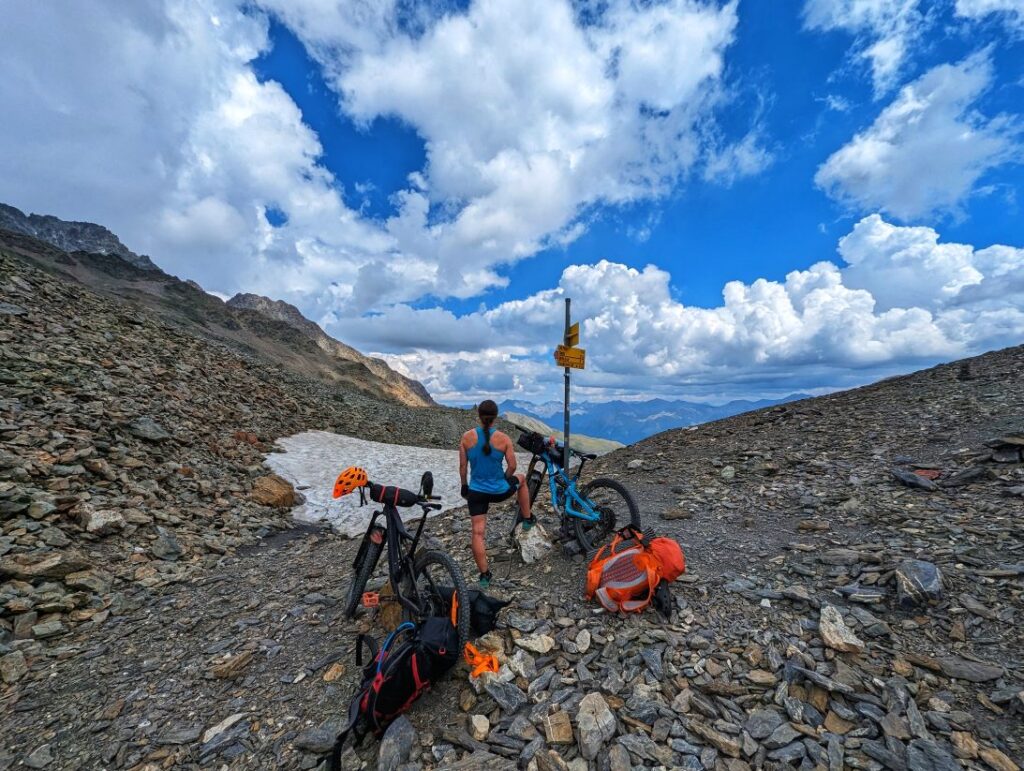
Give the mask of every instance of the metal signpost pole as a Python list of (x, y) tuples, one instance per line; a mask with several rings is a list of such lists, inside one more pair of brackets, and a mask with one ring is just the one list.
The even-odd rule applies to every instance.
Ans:
[[(570, 438), (570, 367), (564, 367), (564, 384), (565, 388), (564, 401), (564, 431), (563, 454), (563, 467), (567, 473), (569, 468)], [(569, 346), (570, 322), (570, 298), (565, 298), (565, 345)]]

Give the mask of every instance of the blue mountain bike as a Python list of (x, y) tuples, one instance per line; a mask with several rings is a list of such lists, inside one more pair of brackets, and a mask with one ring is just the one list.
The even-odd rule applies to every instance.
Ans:
[(526, 477), (531, 504), (535, 502), (545, 475), (548, 477), (552, 506), (561, 517), (563, 529), (568, 529), (570, 521), (578, 541), (585, 552), (590, 551), (611, 534), (628, 523), (641, 530), (640, 516), (637, 505), (627, 488), (617, 481), (609, 478), (597, 478), (578, 489), (577, 484), (585, 462), (597, 458), (595, 454), (579, 452), (570, 448), (570, 455), (580, 460), (579, 465), (569, 473), (562, 466), (563, 450), (562, 445), (535, 432), (523, 429), (517, 444), (532, 454)]

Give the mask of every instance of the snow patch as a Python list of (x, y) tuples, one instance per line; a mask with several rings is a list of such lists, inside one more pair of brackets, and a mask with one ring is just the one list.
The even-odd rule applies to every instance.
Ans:
[[(418, 491), (422, 472), (430, 470), (434, 478), (434, 495), (441, 495), (442, 511), (464, 506), (465, 502), (460, 493), (457, 449), (435, 449), (382, 443), (321, 431), (308, 431), (278, 440), (275, 444), (286, 451), (267, 454), (265, 463), (276, 473), (290, 481), (306, 497), (306, 503), (292, 511), (296, 519), (307, 522), (329, 522), (336, 531), (355, 536), (363, 533), (376, 506), (371, 504), (360, 508), (358, 493), (336, 499), (332, 498), (333, 485), (338, 474), (348, 466), (359, 466), (366, 470), (371, 481)], [(401, 510), (404, 518), (418, 518), (423, 513), (419, 506)], [(519, 470), (525, 470), (530, 456), (519, 457)]]

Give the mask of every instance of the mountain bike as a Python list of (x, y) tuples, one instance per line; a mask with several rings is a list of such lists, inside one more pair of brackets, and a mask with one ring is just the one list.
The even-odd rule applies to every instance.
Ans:
[(581, 461), (572, 474), (562, 467), (563, 449), (562, 445), (533, 431), (521, 429), (522, 433), (517, 441), (518, 445), (532, 454), (526, 478), (531, 504), (536, 500), (545, 474), (548, 478), (552, 505), (561, 518), (564, 528), (571, 522), (577, 539), (585, 553), (589, 551), (627, 522), (637, 529), (641, 529), (638, 507), (628, 489), (619, 482), (608, 478), (597, 478), (578, 489), (577, 484), (586, 462), (596, 458), (597, 454), (580, 452), (570, 448), (570, 454)]
[[(383, 504), (383, 508), (373, 513), (352, 565), (353, 575), (345, 608), (345, 616), (353, 618), (384, 549), (387, 548), (388, 569), (387, 573), (394, 596), (388, 600), (401, 604), (403, 619), (419, 625), (428, 617), (449, 615), (453, 596), (456, 604), (455, 623), (459, 638), (459, 651), (468, 642), (470, 629), (469, 592), (461, 570), (451, 556), (438, 550), (417, 551), (428, 513), (441, 508), (439, 497), (432, 495), (433, 481), (431, 472), (424, 472), (418, 493), (393, 486), (385, 486), (367, 480), (359, 489), (362, 502), (367, 494), (371, 501)], [(397, 509), (416, 505), (421, 506), (422, 514), (414, 535), (410, 535)], [(371, 602), (385, 600), (370, 593)]]

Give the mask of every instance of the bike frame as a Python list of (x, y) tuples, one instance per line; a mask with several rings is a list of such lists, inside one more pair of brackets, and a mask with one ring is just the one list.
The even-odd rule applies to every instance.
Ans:
[[(417, 595), (414, 599), (406, 597), (402, 590), (403, 578), (412, 574), (413, 562), (419, 540), (424, 528), (429, 509), (425, 508), (414, 536), (409, 534), (396, 507), (392, 504), (384, 504), (384, 509), (373, 512), (358, 558), (365, 554), (365, 540), (374, 540), (379, 537), (387, 545), (388, 574), (395, 597), (404, 608), (417, 615), (423, 612), (420, 602), (418, 589), (413, 581), (413, 590)], [(378, 517), (383, 515), (385, 519), (385, 527), (376, 524)], [(411, 541), (407, 551), (403, 553), (402, 541)]]
[[(552, 504), (561, 516), (570, 516), (590, 522), (596, 522), (600, 519), (600, 515), (588, 501), (580, 495), (577, 489), (577, 481), (582, 471), (584, 459), (582, 459), (575, 476), (569, 476), (561, 465), (554, 462), (549, 455), (533, 456), (545, 463), (547, 473)], [(564, 491), (564, 501), (559, 506), (558, 491), (559, 485)], [(577, 504), (580, 508), (573, 508), (573, 503)], [(531, 469), (534, 461), (530, 465)]]

